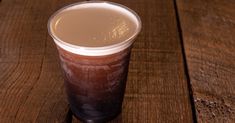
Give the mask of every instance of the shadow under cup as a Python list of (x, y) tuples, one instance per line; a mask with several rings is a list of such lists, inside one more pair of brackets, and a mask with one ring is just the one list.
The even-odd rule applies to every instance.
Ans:
[[(56, 12), (50, 19), (48, 23), (48, 29), (50, 34), (54, 40), (58, 50), (61, 64), (63, 70), (65, 83), (65, 88), (70, 107), (74, 115), (79, 119), (85, 122), (105, 122), (114, 118), (121, 112), (123, 99), (126, 83), (128, 71), (128, 67), (130, 58), (131, 48), (135, 38), (140, 31), (141, 25), (140, 19), (136, 13), (124, 6), (115, 3), (107, 2), (99, 2), (88, 2), (76, 3), (65, 7)], [(99, 5), (103, 4), (111, 9), (113, 7), (119, 8), (122, 12), (124, 11), (134, 17), (133, 21), (137, 22), (138, 27), (136, 31), (132, 36), (125, 40), (120, 43), (108, 46), (100, 47), (85, 47), (69, 44), (65, 42), (58, 38), (51, 28), (52, 23), (51, 22), (56, 15), (71, 7), (78, 6), (87, 5), (90, 4), (95, 4)]]

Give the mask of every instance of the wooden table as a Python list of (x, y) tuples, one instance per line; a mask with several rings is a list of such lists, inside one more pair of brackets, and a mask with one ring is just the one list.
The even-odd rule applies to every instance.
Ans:
[[(235, 0), (111, 0), (113, 1), (128, 6), (137, 12), (141, 17), (143, 24), (143, 28), (134, 45), (130, 62), (129, 73), (122, 114), (111, 123), (189, 123), (193, 122), (216, 123), (235, 123)], [(63, 88), (63, 80), (59, 64), (57, 52), (53, 42), (47, 31), (47, 22), (50, 15), (62, 6), (81, 0), (2, 0), (0, 3), (0, 115), (0, 123), (29, 123), (33, 122), (44, 123), (52, 123), (69, 122), (78, 123), (79, 121), (74, 118), (69, 110)]]

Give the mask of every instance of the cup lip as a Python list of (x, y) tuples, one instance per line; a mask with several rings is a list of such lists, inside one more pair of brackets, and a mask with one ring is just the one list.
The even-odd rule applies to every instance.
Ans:
[[(111, 49), (119, 49), (117, 48), (118, 46), (120, 49), (120, 51), (128, 47), (133, 43), (135, 38), (140, 32), (142, 27), (142, 23), (140, 18), (138, 14), (136, 12), (129, 8), (123, 5), (116, 3), (108, 1), (83, 1), (81, 2), (76, 2), (72, 4), (67, 5), (61, 8), (51, 15), (48, 21), (47, 26), (49, 35), (52, 37), (55, 43), (65, 50), (68, 51), (67, 49), (66, 49), (62, 47), (68, 47), (66, 48), (71, 49), (71, 52), (78, 54), (92, 56), (98, 56), (101, 54), (105, 55), (114, 54), (112, 53), (106, 52)], [(52, 30), (52, 21), (56, 15), (57, 16), (60, 13), (71, 7), (78, 5), (86, 4), (90, 4), (95, 3), (99, 4), (100, 3), (104, 3), (109, 4), (114, 6), (119, 7), (126, 10), (132, 14), (135, 18), (137, 22), (137, 28), (134, 34), (125, 40), (121, 42), (115, 44), (104, 46), (92, 47), (84, 46), (80, 46), (65, 42), (55, 35), (55, 34)], [(76, 52), (75, 50), (90, 51), (90, 53), (86, 54)], [(96, 53), (100, 51), (102, 52), (99, 54)], [(120, 48), (122, 46), (124, 47), (122, 48)], [(128, 46), (123, 46), (125, 45), (127, 45)], [(117, 52), (119, 52), (118, 50)], [(116, 53), (115, 51), (114, 53)], [(73, 50), (75, 51), (72, 51)]]

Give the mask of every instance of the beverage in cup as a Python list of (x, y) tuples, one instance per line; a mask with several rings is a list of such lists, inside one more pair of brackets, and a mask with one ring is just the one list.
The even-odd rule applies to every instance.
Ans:
[(80, 2), (69, 5), (59, 10), (53, 14), (49, 20), (48, 25), (49, 34), (51, 35), (57, 47), (59, 53), (60, 61), (64, 76), (65, 89), (70, 107), (74, 115), (79, 119), (85, 122), (105, 122), (114, 118), (121, 112), (127, 77), (131, 50), (134, 40), (139, 33), (141, 28), (141, 22), (139, 16), (132, 10), (122, 5), (110, 2), (98, 1), (91, 2)]

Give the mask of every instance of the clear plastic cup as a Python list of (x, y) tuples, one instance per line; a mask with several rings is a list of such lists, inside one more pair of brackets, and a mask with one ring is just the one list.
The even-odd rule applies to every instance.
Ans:
[[(49, 33), (53, 39), (57, 47), (59, 53), (61, 65), (64, 74), (64, 78), (65, 88), (70, 107), (74, 115), (79, 119), (85, 122), (105, 122), (114, 118), (121, 112), (126, 83), (128, 71), (128, 68), (131, 50), (134, 40), (139, 33), (141, 29), (141, 22), (139, 16), (132, 10), (122, 5), (111, 2), (95, 1), (90, 2), (79, 2), (65, 7), (59, 10), (52, 15), (48, 22), (48, 27)], [(52, 27), (52, 22), (57, 15), (69, 10), (79, 8), (81, 7), (103, 7), (107, 9), (115, 10), (121, 13), (129, 16), (136, 25), (136, 29), (134, 34), (119, 43), (107, 46), (99, 47), (88, 47), (80, 46), (68, 43), (62, 40), (53, 32)]]

